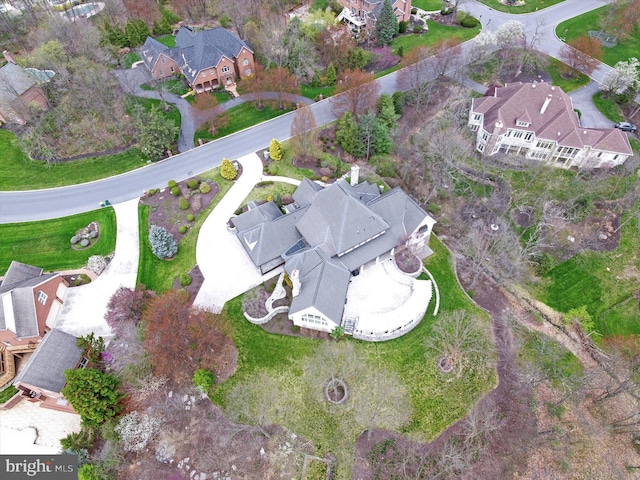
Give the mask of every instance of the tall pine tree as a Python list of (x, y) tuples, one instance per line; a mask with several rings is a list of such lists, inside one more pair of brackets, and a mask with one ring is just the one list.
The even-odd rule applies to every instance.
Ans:
[(380, 12), (380, 15), (376, 22), (377, 38), (377, 45), (382, 46), (390, 44), (394, 36), (398, 34), (399, 27), (397, 19), (393, 11), (392, 5), (390, 0), (384, 0), (384, 2)]

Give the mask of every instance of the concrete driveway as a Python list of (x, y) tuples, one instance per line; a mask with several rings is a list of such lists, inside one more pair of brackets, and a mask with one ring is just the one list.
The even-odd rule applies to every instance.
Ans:
[(138, 213), (138, 198), (113, 206), (116, 213), (117, 227), (116, 249), (114, 257), (105, 270), (97, 279), (86, 285), (68, 289), (66, 297), (57, 318), (55, 326), (61, 330), (76, 336), (82, 336), (92, 332), (109, 340), (113, 335), (104, 318), (107, 304), (110, 298), (120, 286), (135, 288), (136, 282), (139, 258)]
[(572, 101), (573, 107), (581, 112), (580, 122), (582, 127), (601, 128), (609, 128), (613, 127), (613, 123), (602, 114), (595, 106), (592, 100), (593, 95), (600, 91), (599, 84), (592, 80), (588, 85), (568, 94)]
[[(262, 162), (256, 154), (250, 154), (238, 159), (242, 166), (242, 174), (231, 189), (226, 194), (204, 222), (200, 230), (196, 247), (196, 260), (205, 280), (194, 302), (195, 306), (219, 312), (227, 301), (263, 282), (263, 277), (248, 256), (236, 236), (227, 230), (227, 222), (255, 186), (262, 178)], [(269, 273), (269, 277), (279, 272)]]

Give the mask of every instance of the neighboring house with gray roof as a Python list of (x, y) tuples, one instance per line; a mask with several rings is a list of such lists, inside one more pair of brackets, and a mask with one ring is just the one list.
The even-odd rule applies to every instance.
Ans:
[(9, 382), (15, 375), (15, 356), (19, 357), (23, 354), (34, 350), (47, 331), (53, 327), (67, 290), (68, 284), (59, 273), (43, 273), (43, 269), (19, 262), (13, 261), (10, 265), (3, 280), (0, 284), (0, 386)]
[(560, 88), (544, 82), (532, 83), (519, 83), (496, 87), (492, 95), (473, 99), (468, 122), (471, 129), (477, 132), (476, 149), (485, 155), (490, 156), (499, 153), (522, 155), (529, 159), (534, 159), (565, 168), (595, 168), (614, 167), (623, 163), (633, 153), (627, 136), (616, 128), (587, 128), (580, 125), (578, 116), (573, 108), (571, 100)]
[(224, 28), (220, 27), (197, 32), (188, 27), (182, 26), (176, 36), (176, 43), (173, 48), (169, 48), (151, 37), (147, 38), (141, 50), (143, 61), (155, 79), (167, 78), (177, 73), (183, 74), (191, 87), (196, 93), (200, 93), (234, 84), (237, 78), (242, 78), (255, 74), (255, 68), (253, 52), (245, 42)]
[(267, 202), (231, 219), (230, 224), (248, 255), (263, 274), (283, 265), (293, 284), (293, 298), (289, 311), (289, 317), (296, 326), (330, 332), (337, 326), (346, 325), (343, 321), (344, 308), (351, 277), (358, 274), (361, 267), (399, 248), (407, 247), (421, 259), (431, 254), (428, 243), (435, 220), (401, 189), (396, 188), (381, 194), (377, 186), (367, 182), (357, 183), (357, 169), (352, 174), (353, 185), (341, 179), (325, 188), (305, 178), (293, 195), (294, 203), (286, 207), (286, 214), (272, 202)]
[[(34, 69), (25, 69), (10, 61), (0, 68), (0, 123), (25, 124), (30, 118), (30, 109), (34, 107), (45, 111), (48, 107), (47, 98), (39, 85), (50, 78), (47, 72)], [(14, 59), (5, 53), (8, 59)]]
[(77, 337), (57, 329), (53, 329), (47, 333), (35, 352), (31, 356), (14, 381), (14, 385), (21, 391), (23, 396), (32, 401), (41, 402), (41, 407), (73, 412), (73, 408), (63, 396), (61, 392), (66, 383), (65, 370), (77, 368), (84, 368), (88, 362), (83, 355), (83, 350), (77, 346)]

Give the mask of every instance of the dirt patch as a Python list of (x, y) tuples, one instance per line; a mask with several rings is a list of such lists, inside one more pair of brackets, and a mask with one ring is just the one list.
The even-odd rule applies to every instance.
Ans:
[[(168, 187), (163, 188), (157, 191), (151, 190), (140, 199), (140, 204), (149, 206), (148, 227), (155, 224), (166, 229), (179, 242), (183, 235), (180, 231), (180, 227), (190, 228), (193, 222), (188, 219), (189, 214), (193, 215), (194, 219), (207, 207), (219, 192), (219, 186), (213, 181), (193, 177), (177, 184), (179, 195), (173, 195)], [(203, 193), (198, 189), (190, 189), (187, 184), (191, 180), (200, 180), (209, 184), (211, 190), (207, 193)], [(189, 204), (189, 209), (180, 209), (180, 201), (183, 197)]]
[(395, 262), (397, 266), (402, 272), (410, 274), (418, 271), (421, 267), (421, 263), (419, 259), (412, 253), (407, 249), (403, 249), (395, 254)]

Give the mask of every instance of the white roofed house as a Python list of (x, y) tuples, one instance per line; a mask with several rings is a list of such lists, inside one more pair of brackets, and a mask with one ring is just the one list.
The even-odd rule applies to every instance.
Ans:
[(494, 88), (492, 95), (474, 99), (470, 111), (468, 124), (472, 130), (477, 132), (476, 141), (476, 149), (484, 155), (491, 156), (499, 153), (520, 155), (565, 168), (597, 168), (614, 167), (623, 163), (633, 153), (627, 136), (622, 132), (613, 128), (587, 128), (580, 125), (579, 118), (572, 105), (571, 99), (559, 88), (543, 82), (537, 83), (516, 83)]
[[(287, 206), (285, 214), (272, 201), (256, 206), (231, 220), (237, 236), (252, 261), (263, 274), (283, 265), (293, 284), (293, 296), (288, 314), (294, 325), (319, 331), (330, 332), (341, 325), (347, 334), (372, 340), (383, 340), (396, 337), (407, 332), (417, 324), (425, 313), (431, 294), (431, 282), (408, 277), (404, 280), (412, 292), (422, 292), (420, 307), (412, 310), (411, 318), (397, 318), (401, 328), (383, 325), (380, 332), (365, 328), (366, 322), (364, 318), (354, 324), (348, 317), (345, 307), (353, 280), (367, 265), (379, 263), (382, 258), (389, 258), (397, 248), (409, 248), (421, 259), (431, 254), (428, 243), (435, 220), (398, 187), (382, 194), (377, 185), (366, 182), (351, 185), (343, 180), (324, 187), (305, 178), (293, 195), (294, 203)], [(396, 275), (404, 275), (398, 270)]]

